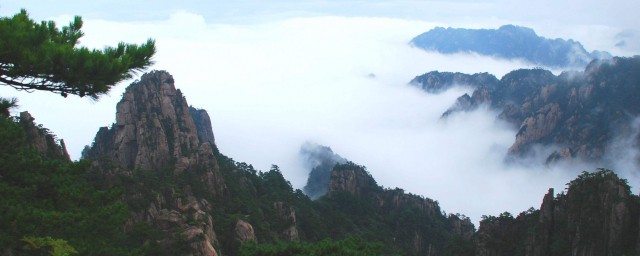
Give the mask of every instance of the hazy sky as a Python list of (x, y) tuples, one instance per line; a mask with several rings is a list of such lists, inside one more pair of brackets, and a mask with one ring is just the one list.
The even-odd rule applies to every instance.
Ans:
[[(515, 129), (495, 119), (496, 114), (486, 110), (457, 115), (447, 121), (439, 120), (440, 115), (468, 88), (459, 87), (438, 95), (429, 95), (407, 84), (413, 77), (431, 71), (489, 72), (500, 77), (511, 70), (531, 66), (521, 62), (500, 60), (468, 54), (442, 55), (411, 48), (407, 43), (411, 38), (436, 26), (496, 28), (507, 23), (531, 27), (542, 36), (580, 40), (588, 50), (605, 50), (617, 55), (634, 55), (640, 52), (637, 28), (640, 18), (635, 12), (640, 6), (638, 1), (494, 1), (186, 1), (13, 1), (0, 2), (0, 15), (11, 15), (25, 7), (35, 20), (54, 19), (60, 25), (68, 23), (73, 15), (80, 15), (85, 20), (83, 46), (101, 48), (121, 41), (141, 43), (150, 37), (156, 39), (158, 50), (153, 68), (169, 71), (191, 105), (208, 110), (211, 117), (217, 144), (222, 152), (238, 161), (248, 162), (265, 171), (272, 164), (277, 164), (295, 187), (301, 188), (306, 180), (308, 170), (303, 169), (297, 154), (300, 146), (307, 140), (329, 146), (339, 155), (366, 166), (382, 186), (403, 188), (408, 191), (438, 200), (445, 211), (465, 213), (477, 222), (482, 214), (497, 214), (506, 210), (517, 213), (533, 206), (537, 208), (549, 187), (560, 189), (580, 171), (594, 168), (574, 163), (549, 169), (541, 166), (506, 166), (502, 160), (507, 149), (514, 141)], [(20, 93), (6, 87), (0, 87), (0, 96), (20, 98), (20, 111), (29, 110), (37, 121), (64, 139), (73, 158), (78, 158), (83, 146), (91, 143), (99, 127), (111, 124), (115, 116), (115, 106), (129, 80), (113, 88), (110, 94), (96, 102), (71, 96), (66, 99), (46, 92)], [(629, 176), (635, 193), (638, 187), (635, 176)]]

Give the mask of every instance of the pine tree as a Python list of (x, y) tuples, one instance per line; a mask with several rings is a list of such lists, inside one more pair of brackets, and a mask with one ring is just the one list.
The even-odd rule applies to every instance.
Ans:
[(0, 18), (0, 84), (7, 85), (19, 90), (42, 90), (56, 93), (65, 97), (70, 94), (82, 97), (86, 96), (96, 99), (101, 95), (107, 93), (114, 84), (131, 77), (134, 72), (143, 70), (152, 64), (152, 58), (155, 53), (155, 41), (150, 39), (142, 45), (120, 43), (115, 47), (107, 47), (102, 50), (91, 50), (85, 47), (77, 47), (78, 40), (84, 35), (81, 29), (83, 22), (80, 16), (76, 16), (70, 24), (59, 30), (53, 21), (43, 21), (38, 23), (29, 18), (28, 13), (24, 9), (11, 18), (7, 17)]

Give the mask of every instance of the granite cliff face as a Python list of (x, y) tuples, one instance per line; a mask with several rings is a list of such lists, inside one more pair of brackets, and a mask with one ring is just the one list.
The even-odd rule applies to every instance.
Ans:
[(256, 235), (252, 225), (249, 223), (243, 220), (238, 220), (236, 223), (234, 230), (235, 232), (235, 239), (241, 243), (253, 241), (257, 241)]
[[(126, 90), (121, 101), (117, 105), (116, 123), (109, 127), (100, 128), (92, 146), (83, 152), (83, 157), (92, 160), (94, 168), (103, 177), (106, 184), (127, 184), (126, 200), (132, 210), (125, 229), (130, 229), (141, 223), (156, 227), (166, 233), (160, 245), (168, 248), (177, 247), (176, 243), (180, 242), (196, 255), (217, 255), (213, 245), (217, 242), (215, 233), (213, 229), (212, 206), (209, 200), (225, 193), (225, 185), (214, 154), (217, 150), (215, 146), (209, 117), (204, 110), (191, 110), (180, 90), (176, 90), (172, 76), (165, 71), (155, 71), (143, 75), (141, 80), (130, 85)], [(158, 179), (175, 179), (175, 183), (157, 183)], [(181, 230), (177, 235), (175, 229)], [(183, 180), (191, 182), (179, 182)]]
[(296, 212), (294, 207), (286, 203), (281, 201), (276, 201), (272, 205), (275, 210), (275, 214), (278, 219), (278, 223), (284, 223), (283, 228), (280, 229), (279, 235), (278, 239), (284, 241), (297, 241), (300, 239), (299, 234)]
[[(470, 75), (436, 72), (432, 72), (416, 77), (411, 83), (428, 91), (436, 91), (443, 90), (457, 84), (464, 84), (475, 88), (472, 95), (463, 94), (449, 110), (444, 113), (443, 117), (462, 111), (471, 111), (482, 105), (486, 105), (501, 112), (498, 117), (514, 125), (518, 130), (513, 144), (510, 149), (510, 154), (517, 157), (527, 154), (536, 145), (554, 145), (559, 148), (548, 156), (548, 162), (563, 158), (577, 157), (588, 160), (602, 160), (610, 149), (614, 140), (620, 138), (628, 138), (635, 133), (633, 122), (640, 113), (640, 107), (635, 101), (640, 95), (640, 57), (615, 58), (610, 61), (592, 61), (583, 72), (566, 72), (556, 76), (548, 71), (540, 69), (511, 71), (498, 81), (487, 74)], [(639, 141), (637, 136), (631, 140)]]
[(621, 255), (636, 255), (639, 249), (639, 228), (640, 204), (639, 197), (631, 193), (626, 181), (617, 177), (612, 171), (602, 169), (593, 173), (584, 173), (570, 183), (567, 192), (555, 196), (552, 188), (545, 197), (539, 210), (532, 209), (514, 218), (506, 213), (498, 217), (487, 217), (481, 223), (478, 232), (478, 242), (477, 255), (523, 255), (527, 256), (584, 255), (602, 255), (606, 256)]
[(329, 185), (329, 194), (339, 192), (346, 192), (353, 195), (362, 196), (368, 196), (376, 194), (383, 191), (381, 187), (379, 187), (377, 183), (370, 174), (361, 167), (350, 162), (343, 165), (338, 165), (332, 168)]
[[(188, 105), (180, 90), (176, 90), (173, 79), (167, 72), (160, 71), (144, 74), (140, 81), (129, 86), (117, 106), (116, 123), (110, 128), (104, 127), (100, 129), (92, 146), (86, 153), (87, 158), (106, 157), (115, 162), (121, 167), (131, 169), (151, 170), (164, 168), (171, 165), (175, 165), (174, 171), (179, 172), (198, 166), (208, 166), (215, 170), (217, 164), (211, 152), (214, 146), (212, 131), (198, 130), (195, 123)], [(193, 111), (200, 121), (200, 128), (210, 128), (210, 121), (205, 112)], [(209, 121), (209, 125), (202, 125), (205, 121)]]
[[(101, 127), (92, 145), (83, 151), (83, 158), (91, 160), (93, 172), (91, 178), (97, 186), (110, 187), (121, 187), (126, 190), (124, 200), (130, 208), (129, 218), (124, 227), (125, 232), (137, 232), (141, 225), (146, 226), (161, 233), (155, 242), (165, 255), (217, 255), (221, 253), (236, 255), (241, 244), (247, 242), (297, 241), (299, 237), (296, 211), (290, 199), (285, 202), (280, 198), (292, 192), (290, 186), (277, 170), (261, 177), (251, 166), (233, 161), (220, 153), (216, 147), (210, 118), (205, 110), (190, 107), (180, 90), (176, 89), (171, 75), (163, 71), (153, 71), (142, 76), (140, 80), (131, 84), (126, 90), (117, 106), (116, 122), (110, 127)], [(257, 210), (251, 207), (260, 208), (261, 215), (253, 214)], [(279, 187), (265, 188), (276, 183)], [(263, 209), (260, 205), (269, 206), (271, 209)], [(269, 198), (260, 198), (268, 194)]]
[(203, 143), (206, 142), (215, 147), (215, 140), (211, 123), (211, 120), (206, 110), (201, 109), (197, 109), (193, 107), (189, 107), (190, 114), (193, 119), (196, 129), (199, 140)]

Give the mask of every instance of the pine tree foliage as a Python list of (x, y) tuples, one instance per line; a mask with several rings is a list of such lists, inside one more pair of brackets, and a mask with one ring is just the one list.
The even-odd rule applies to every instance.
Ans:
[(4, 115), (6, 117), (10, 116), (10, 110), (18, 106), (17, 104), (18, 102), (17, 98), (6, 98), (0, 97), (0, 115)]
[(12, 17), (0, 17), (0, 84), (7, 85), (19, 90), (31, 91), (36, 90), (50, 91), (61, 95), (65, 97), (70, 94), (82, 97), (86, 96), (96, 99), (101, 95), (107, 93), (114, 84), (131, 77), (134, 72), (143, 70), (152, 64), (152, 58), (156, 51), (154, 40), (148, 39), (146, 43), (140, 45), (120, 43), (115, 47), (106, 47), (102, 50), (91, 50), (86, 47), (78, 47), (79, 39), (84, 35), (81, 30), (83, 23), (82, 18), (77, 15), (70, 24), (59, 29), (53, 21), (43, 21), (38, 23), (28, 17), (28, 13), (24, 9)]

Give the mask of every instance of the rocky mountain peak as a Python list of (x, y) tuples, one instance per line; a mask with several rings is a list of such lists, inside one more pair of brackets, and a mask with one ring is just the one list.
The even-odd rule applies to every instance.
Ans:
[(24, 146), (34, 148), (41, 156), (49, 158), (60, 159), (70, 161), (70, 158), (63, 140), (61, 138), (58, 142), (54, 135), (47, 129), (35, 124), (34, 119), (28, 111), (20, 112), (20, 124), (26, 136), (25, 137)]
[(299, 152), (299, 155), (303, 160), (307, 168), (311, 170), (306, 184), (303, 189), (304, 193), (312, 199), (316, 199), (328, 193), (328, 191), (331, 173), (336, 164), (344, 164), (348, 161), (337, 154), (336, 154), (328, 147), (309, 142), (305, 142), (302, 146)]
[[(133, 189), (129, 189), (124, 197), (131, 210), (125, 229), (129, 229), (140, 223), (146, 223), (164, 232), (166, 238), (159, 243), (164, 248), (175, 248), (177, 243), (184, 243), (192, 255), (218, 255), (212, 245), (217, 243), (211, 215), (211, 201), (223, 195), (226, 189), (216, 156), (217, 151), (211, 127), (211, 121), (206, 111), (190, 108), (181, 91), (175, 87), (173, 78), (167, 71), (153, 71), (142, 76), (140, 80), (133, 83), (128, 87), (117, 105), (116, 122), (110, 127), (102, 127), (96, 135), (93, 145), (83, 151), (83, 158), (93, 160), (94, 171), (104, 176), (101, 182), (108, 184), (117, 184), (122, 182), (122, 176), (138, 185)], [(182, 230), (178, 235), (174, 230)]]
[(100, 129), (91, 148), (85, 152), (84, 157), (94, 159), (105, 156), (123, 168), (148, 170), (161, 169), (174, 164), (176, 171), (182, 171), (201, 162), (208, 162), (213, 157), (214, 140), (209, 117), (205, 110), (191, 110), (180, 90), (175, 88), (173, 77), (167, 71), (153, 71), (142, 76), (140, 80), (131, 84), (126, 90), (121, 100), (117, 105), (116, 122), (109, 128), (104, 127)]
[(339, 164), (334, 167), (331, 173), (329, 184), (329, 193), (342, 192), (347, 192), (356, 195), (365, 195), (371, 192), (378, 191), (382, 192), (382, 188), (377, 185), (377, 183), (364, 167), (358, 165), (352, 162), (348, 162), (345, 164)]

